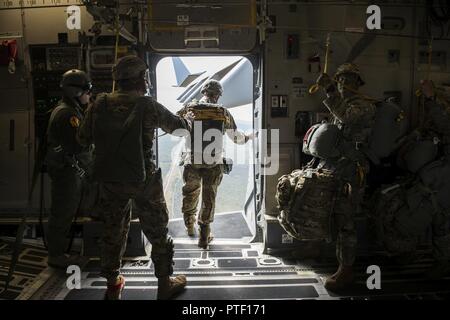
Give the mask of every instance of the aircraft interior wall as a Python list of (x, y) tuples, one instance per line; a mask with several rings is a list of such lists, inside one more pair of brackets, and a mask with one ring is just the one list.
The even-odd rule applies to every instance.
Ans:
[[(321, 67), (324, 67), (324, 54), (327, 32), (331, 31), (331, 54), (329, 60), (329, 73), (333, 74), (337, 67), (347, 60), (353, 47), (359, 42), (361, 35), (354, 33), (333, 32), (333, 30), (342, 30), (357, 31), (365, 25), (366, 17), (366, 6), (349, 4), (345, 5), (301, 4), (272, 4), (268, 3), (268, 16), (275, 16), (277, 27), (275, 33), (268, 33), (265, 47), (266, 84), (265, 88), (267, 128), (280, 128), (280, 172), (276, 176), (267, 176), (267, 194), (275, 193), (277, 178), (299, 167), (301, 157), (299, 145), (302, 137), (295, 137), (295, 114), (304, 111), (318, 113), (312, 119), (321, 120), (321, 113), (327, 112), (321, 102), (326, 97), (321, 91), (311, 96), (307, 92), (309, 87), (320, 74), (317, 63), (307, 62), (317, 52), (321, 57)], [(360, 53), (353, 61), (360, 66), (366, 84), (361, 90), (364, 94), (381, 99), (392, 97), (399, 97), (398, 101), (402, 108), (412, 118), (411, 125), (417, 124), (417, 112), (418, 100), (414, 94), (419, 79), (425, 78), (426, 62), (418, 56), (428, 50), (428, 41), (407, 37), (410, 35), (426, 37), (424, 27), (423, 10), (414, 6), (398, 7), (387, 7), (382, 10), (388, 26), (394, 29), (380, 32), (387, 36), (377, 36), (373, 41), (367, 41)], [(287, 117), (271, 117), (271, 99), (273, 95), (287, 95)], [(437, 82), (446, 80), (448, 75), (448, 55), (444, 61), (432, 65), (432, 76)], [(298, 37), (299, 48), (296, 58), (287, 58), (288, 36)], [(436, 52), (448, 50), (448, 43), (444, 41), (434, 41), (433, 48)], [(266, 197), (266, 207), (268, 211), (275, 211), (277, 203), (273, 197)], [(406, 37), (388, 36), (391, 34), (400, 34)], [(301, 77), (300, 84), (292, 82)], [(401, 30), (401, 21), (407, 22)]]
[[(366, 18), (366, 6), (344, 2), (328, 5), (290, 1), (284, 3), (268, 1), (266, 14), (274, 20), (274, 29), (266, 31), (264, 49), (265, 77), (264, 81), (265, 113), (265, 128), (278, 128), (280, 135), (280, 170), (278, 175), (268, 176), (266, 182), (267, 194), (274, 194), (277, 178), (299, 167), (302, 158), (299, 146), (302, 137), (295, 133), (299, 123), (293, 120), (299, 112), (310, 112), (309, 120), (313, 122), (321, 119), (325, 110), (321, 103), (324, 94), (308, 95), (307, 90), (320, 73), (319, 65), (323, 68), (326, 36), (328, 31), (338, 31), (331, 33), (329, 68), (331, 72), (348, 57), (352, 48), (360, 44), (361, 35), (352, 32), (364, 26)], [(353, 60), (360, 66), (367, 84), (363, 89), (364, 93), (377, 98), (398, 97), (401, 106), (411, 117), (413, 124), (417, 121), (416, 113), (418, 99), (413, 95), (418, 80), (424, 77), (426, 67), (420, 55), (428, 49), (426, 41), (411, 38), (407, 35), (425, 36), (423, 10), (414, 6), (400, 6), (384, 6), (383, 12), (388, 30), (380, 31), (386, 36), (379, 36), (362, 44), (362, 50)], [(10, 10), (0, 11), (1, 30), (24, 35), (18, 40), (20, 58), (27, 66), (18, 66), (19, 70), (14, 76), (2, 74), (1, 96), (4, 106), (1, 111), (4, 119), (26, 112), (29, 119), (16, 122), (17, 130), (29, 132), (24, 144), (20, 144), (14, 171), (22, 180), (30, 182), (32, 169), (34, 145), (33, 101), (31, 86), (28, 45), (37, 44), (53, 44), (58, 42), (58, 33), (67, 33), (69, 43), (78, 43), (78, 30), (67, 30), (64, 7), (23, 10)], [(448, 60), (446, 41), (434, 41), (433, 51), (443, 53), (444, 57), (432, 66), (433, 77), (437, 82), (446, 80)], [(20, 207), (25, 205), (27, 191), (22, 182), (20, 190), (14, 189), (13, 195), (4, 191), (4, 201), (9, 200), (6, 207)], [(272, 96), (286, 96), (287, 111), (281, 115), (272, 115)], [(81, 32), (88, 32), (94, 20), (81, 6)], [(277, 210), (274, 197), (265, 197), (267, 211)], [(293, 41), (293, 52), (288, 52), (288, 41)], [(320, 63), (311, 58), (316, 54), (321, 57)], [(103, 26), (102, 34), (113, 34)], [(4, 182), (5, 191), (9, 188), (8, 182)], [(405, 37), (389, 36), (402, 33)], [(343, 29), (351, 32), (344, 34)]]
[[(247, 171), (244, 208), (218, 216), (212, 227), (225, 226), (205, 251), (186, 227), (182, 212), (181, 193), (166, 198), (170, 210), (176, 208), (178, 216), (167, 224), (169, 233), (177, 227), (174, 243), (175, 274), (188, 273), (194, 293), (185, 299), (220, 299), (223, 287), (231, 289), (224, 297), (266, 299), (341, 299), (326, 291), (321, 276), (335, 271), (336, 246), (332, 241), (298, 240), (281, 226), (281, 216), (276, 197), (279, 178), (306, 164), (311, 159), (302, 152), (303, 139), (307, 130), (313, 125), (332, 118), (323, 103), (325, 95), (322, 89), (311, 95), (309, 89), (324, 71), (327, 44), (329, 48), (328, 74), (332, 75), (343, 62), (355, 62), (360, 68), (365, 85), (359, 90), (366, 95), (381, 100), (393, 98), (405, 113), (409, 128), (416, 128), (424, 114), (422, 98), (415, 95), (421, 80), (431, 78), (435, 84), (450, 87), (449, 29), (429, 28), (424, 0), (382, 0), (382, 30), (367, 30), (367, 1), (249, 0), (251, 7), (237, 13), (232, 4), (246, 1), (225, 0), (217, 7), (208, 8), (197, 1), (162, 1), (150, 11), (141, 7), (158, 1), (132, 1), (119, 7), (123, 25), (138, 41), (133, 43), (121, 35), (117, 47), (114, 32), (103, 20), (97, 44), (91, 28), (104, 12), (98, 10), (95, 18), (81, 5), (81, 30), (70, 30), (67, 26), (67, 7), (58, 0), (52, 0), (52, 5), (40, 8), (8, 9), (6, 5), (20, 0), (0, 2), (0, 41), (16, 39), (18, 55), (15, 74), (10, 74), (5, 66), (0, 66), (0, 264), (4, 274), (8, 264), (4, 252), (20, 253), (12, 246), (17, 226), (26, 226), (21, 219), (23, 213), (34, 215), (24, 233), (27, 241), (24, 249), (41, 255), (32, 262), (38, 274), (48, 267), (48, 254), (44, 244), (47, 225), (38, 220), (39, 211), (49, 213), (51, 201), (49, 176), (36, 181), (31, 205), (28, 200), (40, 140), (38, 134), (45, 134), (48, 123), (39, 123), (40, 107), (51, 109), (61, 97), (60, 78), (64, 71), (73, 68), (74, 64), (92, 75), (94, 93), (112, 90), (111, 66), (117, 54), (137, 53), (149, 65), (150, 95), (157, 96), (156, 68), (161, 59), (175, 57), (237, 56), (248, 58), (253, 68), (253, 98), (253, 123), (247, 128), (279, 131), (277, 172), (265, 175), (261, 157), (275, 148), (270, 139), (266, 149), (263, 138), (257, 135), (250, 149), (257, 163)], [(387, 262), (386, 282), (389, 289), (379, 295), (407, 298), (409, 294), (449, 295), (449, 276), (437, 284), (424, 279), (422, 271), (431, 266), (432, 223), (427, 224), (416, 243), (418, 259), (413, 263), (404, 256), (391, 257), (386, 248), (378, 244), (376, 253), (371, 251), (365, 203), (361, 203), (362, 211), (355, 210), (355, 231), (358, 235), (357, 256), (358, 286), (356, 295), (352, 292), (347, 296), (376, 297), (377, 292), (365, 286), (367, 265)], [(72, 223), (71, 236), (77, 253), (90, 259), (83, 277), (84, 292), (62, 288), (66, 275), (46, 279), (37, 296), (46, 299), (102, 299), (103, 289), (108, 285), (99, 277), (100, 232), (102, 225), (92, 217), (84, 217)], [(133, 219), (127, 243), (126, 276), (131, 279), (127, 299), (153, 299), (157, 294), (158, 281), (154, 276), (155, 267), (149, 254), (149, 244), (137, 219)], [(185, 85), (188, 97), (200, 97), (200, 85), (210, 74), (191, 73), (193, 86)], [(241, 237), (232, 221), (245, 222), (247, 233)], [(203, 10), (217, 10), (222, 6), (223, 12), (210, 19), (202, 14)], [(174, 12), (180, 14), (169, 28), (164, 20)], [(433, 38), (431, 64), (428, 57), (431, 34), (445, 39)], [(176, 160), (166, 154), (165, 160), (168, 168), (173, 168)], [(234, 79), (228, 80), (229, 89), (239, 87)], [(351, 197), (351, 183), (342, 188)], [(203, 19), (196, 25), (189, 25), (189, 16), (192, 20)], [(82, 4), (80, 0), (67, 0), (67, 4)], [(185, 81), (175, 80), (173, 88)], [(96, 62), (91, 52), (99, 53)], [(165, 191), (172, 192), (170, 182)], [(181, 189), (181, 177), (176, 185)], [(300, 290), (308, 286), (307, 294)], [(103, 0), (111, 4), (116, 0)], [(49, 61), (52, 52), (56, 55)]]
[[(265, 77), (264, 81), (265, 113), (265, 128), (276, 128), (280, 129), (280, 174), (267, 177), (266, 185), (268, 194), (273, 194), (278, 176), (289, 172), (298, 167), (301, 160), (299, 145), (301, 137), (295, 134), (296, 124), (293, 120), (298, 112), (312, 112), (312, 122), (319, 119), (325, 110), (321, 103), (324, 94), (308, 95), (307, 90), (320, 73), (319, 63), (309, 61), (316, 53), (321, 57), (320, 66), (324, 67), (324, 46), (328, 30), (338, 30), (331, 33), (331, 52), (329, 66), (331, 72), (348, 57), (353, 46), (357, 45), (361, 35), (352, 32), (364, 26), (366, 17), (364, 5), (352, 5), (344, 2), (328, 5), (290, 1), (284, 3), (268, 1), (267, 6), (268, 17), (274, 17), (275, 26), (273, 30), (267, 30), (264, 48)], [(412, 6), (395, 5), (383, 7), (383, 15), (390, 30), (382, 31), (385, 35), (376, 37), (373, 41), (368, 40), (354, 61), (360, 66), (367, 84), (362, 90), (369, 95), (378, 98), (396, 96), (404, 110), (411, 114), (412, 124), (416, 121), (417, 99), (414, 95), (414, 89), (418, 80), (424, 77), (426, 67), (420, 55), (427, 50), (427, 41), (410, 38), (406, 35), (426, 36), (424, 28), (423, 9)], [(58, 33), (67, 33), (69, 43), (76, 43), (78, 39), (78, 30), (67, 30), (64, 12), (65, 7), (22, 10), (10, 10), (0, 11), (1, 31), (23, 34), (19, 39), (19, 59), (25, 62), (26, 66), (18, 66), (19, 70), (14, 76), (2, 74), (1, 97), (4, 102), (1, 112), (4, 119), (13, 117), (18, 113), (27, 113), (30, 120), (33, 116), (33, 98), (31, 89), (28, 45), (37, 44), (49, 44), (58, 42)], [(24, 151), (20, 148), (29, 148), (34, 151), (33, 121), (18, 121), (15, 129), (29, 132), (29, 136), (25, 137), (25, 142), (17, 148), (24, 152), (17, 154), (20, 164), (20, 168), (16, 166), (15, 172), (19, 172), (23, 182), (30, 181), (34, 152)], [(446, 80), (448, 60), (446, 41), (435, 41), (433, 48), (435, 52), (440, 52), (445, 56), (432, 66), (433, 77), (437, 82)], [(272, 96), (287, 96), (287, 111), (284, 115), (272, 116), (271, 111)], [(88, 32), (93, 22), (92, 16), (81, 6), (81, 32)], [(14, 195), (21, 195), (6, 205), (12, 207), (24, 206), (26, 199), (26, 191), (22, 184), (21, 190), (14, 190)], [(266, 210), (275, 210), (276, 205), (274, 197), (266, 197)], [(288, 53), (288, 41), (293, 41), (294, 52)], [(4, 192), (5, 199), (12, 199), (10, 193)], [(389, 36), (394, 33), (405, 35), (405, 37)], [(103, 34), (112, 34), (103, 27)], [(344, 29), (351, 33), (340, 32)], [(5, 190), (9, 188), (6, 182)]]

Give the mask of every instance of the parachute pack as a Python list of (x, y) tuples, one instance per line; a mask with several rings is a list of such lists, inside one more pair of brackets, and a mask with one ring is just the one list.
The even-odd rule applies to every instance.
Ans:
[[(407, 131), (407, 121), (405, 121), (402, 110), (395, 104), (387, 102), (378, 103), (371, 134), (368, 145), (362, 146), (362, 150), (374, 164), (379, 164), (381, 159), (388, 157), (400, 146)], [(341, 156), (344, 150), (348, 145), (343, 138), (341, 131), (337, 125), (326, 123), (313, 125), (306, 133), (303, 142), (303, 152), (308, 155), (323, 159), (337, 158)]]
[[(210, 147), (211, 141), (207, 137), (214, 133), (219, 133), (223, 135), (225, 131), (226, 125), (229, 121), (224, 108), (219, 105), (200, 102), (195, 101), (187, 106), (187, 111), (192, 112), (194, 117), (193, 131), (191, 133), (190, 137), (191, 161), (197, 161), (203, 164), (210, 164), (209, 160), (215, 162), (222, 162), (223, 138), (216, 140), (217, 138), (213, 136), (214, 148)], [(202, 144), (197, 146), (195, 141), (197, 138)], [(204, 157), (206, 154), (212, 158), (207, 161)]]
[(407, 183), (400, 183), (384, 188), (376, 193), (373, 200), (374, 205), (369, 213), (368, 221), (368, 225), (372, 232), (374, 244), (384, 248), (392, 254), (404, 254), (414, 252), (421, 236), (425, 233), (428, 226), (430, 225), (434, 208), (430, 196), (420, 184), (421, 183), (416, 181), (410, 185)]
[(378, 103), (377, 106), (376, 112), (368, 147), (364, 151), (371, 161), (375, 164), (379, 164), (381, 159), (388, 157), (399, 147), (402, 142), (401, 138), (405, 136), (407, 132), (407, 122), (401, 109), (394, 103), (384, 101)]
[(282, 176), (278, 181), (276, 196), (280, 213), (278, 217), (279, 222), (286, 232), (292, 237), (299, 240), (322, 240), (331, 241), (332, 235), (332, 216), (337, 193), (339, 189), (339, 184), (332, 171), (321, 169), (306, 168), (302, 170), (295, 170), (290, 174)]

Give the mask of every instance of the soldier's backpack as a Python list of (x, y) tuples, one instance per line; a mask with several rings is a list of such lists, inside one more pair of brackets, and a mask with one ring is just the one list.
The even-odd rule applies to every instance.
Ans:
[(303, 142), (303, 153), (318, 158), (325, 159), (338, 158), (341, 154), (339, 147), (340, 143), (342, 140), (342, 134), (340, 130), (337, 125), (332, 124), (328, 123), (321, 123), (313, 126), (307, 131), (304, 137)]
[(402, 181), (396, 184), (382, 188), (376, 192), (372, 200), (373, 205), (368, 216), (368, 224), (375, 244), (385, 249), (391, 254), (395, 255), (413, 253), (416, 249), (420, 239), (425, 238), (427, 230), (431, 223), (434, 211), (440, 209), (435, 206), (432, 193), (418, 180), (412, 181)]
[(292, 237), (299, 240), (322, 240), (331, 241), (332, 237), (332, 216), (338, 189), (339, 191), (339, 184), (332, 171), (321, 169), (306, 168), (302, 170), (295, 170), (290, 174), (282, 176), (278, 181), (276, 196), (279, 211), (278, 220), (285, 231)]
[(380, 160), (389, 156), (401, 145), (401, 138), (405, 136), (407, 132), (407, 122), (400, 107), (393, 103), (384, 101), (377, 104), (376, 112), (368, 147), (364, 151), (371, 161), (375, 164), (379, 164)]
[[(188, 105), (188, 110), (193, 113), (194, 119), (193, 128), (190, 137), (190, 147), (192, 162), (198, 164), (205, 164), (222, 163), (223, 138), (222, 136), (225, 131), (226, 124), (229, 120), (227, 117), (225, 110), (221, 105), (195, 101)], [(195, 141), (197, 139), (201, 143), (197, 145)]]

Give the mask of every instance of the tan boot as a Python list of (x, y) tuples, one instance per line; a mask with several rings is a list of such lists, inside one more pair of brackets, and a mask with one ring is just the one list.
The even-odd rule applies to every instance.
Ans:
[(198, 243), (198, 247), (202, 248), (203, 249), (207, 249), (207, 248), (209, 244), (213, 239), (213, 235), (211, 234), (210, 227), (209, 225), (200, 225), (200, 227), (199, 231), (200, 235)]
[(327, 290), (333, 291), (337, 291), (344, 288), (353, 283), (354, 280), (353, 269), (351, 266), (346, 266), (340, 265), (336, 273), (326, 279), (324, 286)]
[(158, 278), (158, 283), (157, 300), (167, 300), (173, 298), (184, 290), (186, 285), (186, 275), (179, 275), (175, 277), (166, 277)]
[(104, 300), (120, 300), (121, 298), (121, 294), (123, 290), (125, 284), (125, 280), (123, 276), (119, 275), (116, 280), (117, 281), (113, 284), (107, 284), (107, 289), (104, 296)]
[(195, 235), (195, 229), (194, 224), (188, 224), (190, 225), (186, 225), (187, 233), (189, 237), (194, 237)]

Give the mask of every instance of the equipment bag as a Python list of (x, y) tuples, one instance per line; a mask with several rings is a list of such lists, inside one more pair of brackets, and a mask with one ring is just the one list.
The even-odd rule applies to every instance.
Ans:
[(295, 170), (291, 174), (282, 176), (278, 181), (276, 196), (280, 213), (278, 217), (279, 222), (286, 232), (295, 239), (302, 240), (322, 240), (331, 241), (332, 237), (332, 215), (339, 185), (338, 181), (331, 170), (306, 168), (302, 170)]
[(433, 162), (429, 164), (420, 170), (419, 175), (422, 182), (433, 194), (436, 202), (435, 206), (436, 205), (447, 212), (450, 212), (450, 161), (446, 158)]
[(374, 204), (369, 212), (368, 221), (375, 244), (386, 249), (390, 253), (394, 255), (412, 253), (416, 250), (419, 240), (425, 236), (428, 228), (430, 227), (434, 211), (438, 210), (433, 203), (432, 195), (427, 189), (418, 179), (412, 182), (401, 182), (381, 189), (375, 193), (372, 204)]

